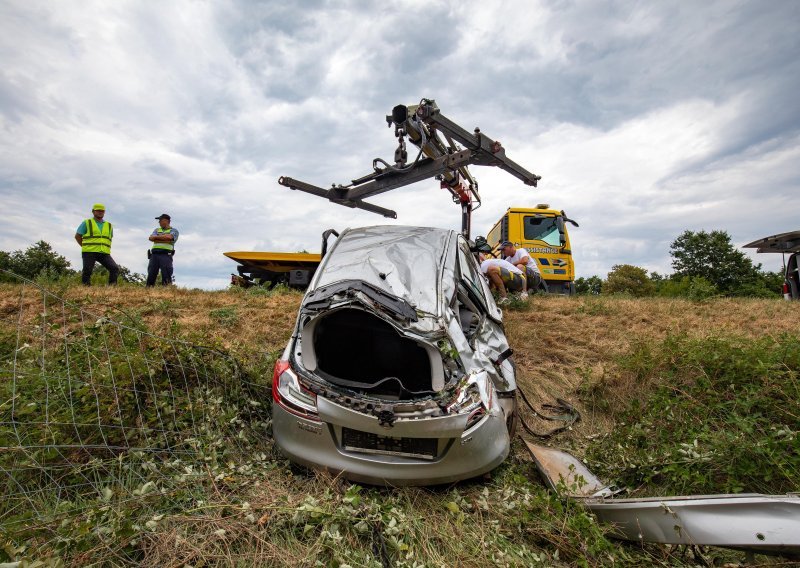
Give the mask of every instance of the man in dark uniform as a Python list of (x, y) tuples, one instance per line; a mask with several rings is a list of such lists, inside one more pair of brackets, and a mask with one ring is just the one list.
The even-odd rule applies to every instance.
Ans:
[(153, 245), (149, 255), (148, 275), (147, 279), (146, 286), (150, 287), (155, 285), (156, 279), (160, 270), (163, 285), (168, 285), (173, 283), (173, 257), (175, 250), (175, 244), (179, 235), (178, 231), (170, 226), (171, 217), (165, 213), (156, 218), (159, 222), (159, 227), (154, 230), (149, 238)]

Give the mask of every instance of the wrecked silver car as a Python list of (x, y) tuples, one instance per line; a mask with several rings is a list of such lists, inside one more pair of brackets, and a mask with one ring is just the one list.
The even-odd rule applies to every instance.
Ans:
[(430, 485), (470, 478), (492, 470), (506, 458), (515, 419), (515, 371), (501, 316), (465, 238), (455, 231), (423, 227), (375, 226), (346, 230), (325, 255), (302, 301), (293, 335), (275, 367), (273, 381), (273, 435), (278, 447), (291, 461), (304, 466), (329, 470), (355, 481), (385, 485)]

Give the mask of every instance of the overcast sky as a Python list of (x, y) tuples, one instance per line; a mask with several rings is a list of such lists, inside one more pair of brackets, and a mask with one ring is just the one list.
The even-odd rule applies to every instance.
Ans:
[[(223, 288), (237, 265), (222, 255), (223, 250), (317, 251), (323, 229), (389, 223), (459, 228), (461, 211), (435, 181), (422, 182), (372, 199), (399, 212), (395, 222), (278, 186), (277, 177), (287, 175), (325, 187), (369, 173), (373, 158), (392, 160), (396, 140), (383, 119), (397, 103), (415, 104), (423, 97), (434, 98), (444, 114), (470, 130), (475, 126), (504, 144), (509, 157), (542, 177), (537, 190), (494, 168), (471, 168), (480, 183), (484, 206), (473, 215), (473, 234), (484, 234), (507, 207), (547, 202), (581, 223), (571, 234), (578, 276), (605, 275), (614, 264), (628, 263), (669, 274), (669, 243), (684, 230), (727, 230), (737, 246), (770, 234), (800, 229), (800, 1), (789, 0), (741, 2), (421, 1), (398, 2), (64, 1), (0, 0), (0, 250), (20, 250), (43, 238), (79, 268), (81, 252), (72, 235), (95, 201), (102, 201), (115, 228), (113, 258), (134, 271), (146, 272), (147, 238), (159, 213), (168, 212), (180, 234), (175, 274), (179, 285)], [(772, 271), (781, 265), (775, 254), (754, 257)]]

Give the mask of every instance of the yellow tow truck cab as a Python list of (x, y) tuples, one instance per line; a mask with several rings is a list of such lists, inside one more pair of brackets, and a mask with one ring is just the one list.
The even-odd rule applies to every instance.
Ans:
[(507, 240), (527, 250), (539, 269), (548, 292), (569, 295), (574, 294), (575, 271), (570, 242), (566, 224), (570, 223), (577, 227), (577, 223), (567, 217), (564, 212), (549, 208), (549, 204), (539, 204), (534, 208), (520, 207), (509, 208), (488, 233), (486, 239), (496, 256), (500, 257), (499, 244)]

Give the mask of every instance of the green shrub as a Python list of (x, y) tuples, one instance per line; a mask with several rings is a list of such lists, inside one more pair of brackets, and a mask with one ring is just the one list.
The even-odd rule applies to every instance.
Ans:
[(639, 344), (620, 362), (629, 384), (635, 385), (636, 393), (616, 415), (619, 424), (608, 437), (593, 442), (587, 453), (588, 461), (617, 483), (630, 487), (649, 486), (648, 493), (671, 494), (759, 492), (780, 494), (800, 490), (800, 337), (787, 335), (779, 338), (766, 337), (758, 340), (720, 337), (693, 339), (683, 336), (670, 336), (660, 345)]
[(683, 276), (679, 278), (675, 277), (663, 280), (658, 283), (657, 295), (665, 297), (680, 297), (692, 300), (704, 300), (719, 294), (717, 288), (709, 281), (702, 277)]
[(631, 265), (625, 264), (620, 265), (614, 265), (605, 282), (602, 286), (602, 294), (628, 294), (634, 297), (639, 297), (652, 295), (655, 290), (655, 286), (645, 269)]

